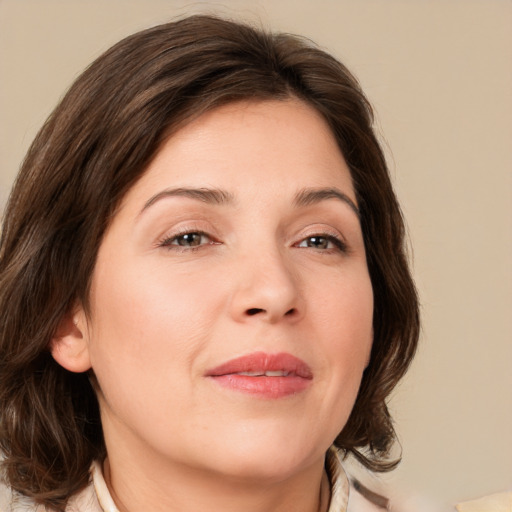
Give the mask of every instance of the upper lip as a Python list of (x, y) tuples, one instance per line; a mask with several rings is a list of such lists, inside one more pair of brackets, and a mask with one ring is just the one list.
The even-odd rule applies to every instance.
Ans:
[(233, 374), (247, 373), (247, 372), (264, 374), (266, 372), (283, 372), (288, 376), (294, 376), (306, 379), (313, 379), (313, 374), (311, 368), (302, 360), (288, 353), (268, 354), (264, 352), (256, 352), (244, 356), (238, 357), (223, 363), (216, 367), (207, 371), (206, 375), (212, 377), (216, 377)]

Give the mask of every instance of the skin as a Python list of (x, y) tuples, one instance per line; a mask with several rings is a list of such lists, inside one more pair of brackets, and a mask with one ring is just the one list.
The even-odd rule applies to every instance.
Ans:
[[(318, 113), (297, 99), (282, 101), (234, 103), (205, 114), (180, 130), (164, 144), (140, 180), (128, 191), (101, 244), (92, 280), (90, 317), (79, 307), (53, 344), (53, 355), (60, 364), (73, 371), (93, 369), (99, 384), (98, 394), (108, 454), (104, 473), (119, 510), (185, 511), (210, 510), (258, 512), (279, 511), (311, 512), (327, 508), (328, 497), (324, 465), (325, 452), (348, 420), (371, 351), (373, 296), (350, 172), (328, 126)], [(223, 387), (205, 375), (208, 370), (234, 358), (257, 352), (293, 354), (310, 366), (313, 377), (305, 390), (285, 397), (268, 398)], [(189, 193), (163, 192), (179, 188), (223, 190), (221, 202)], [(297, 205), (297, 196), (306, 191), (335, 188), (339, 194), (310, 194), (310, 203)]]

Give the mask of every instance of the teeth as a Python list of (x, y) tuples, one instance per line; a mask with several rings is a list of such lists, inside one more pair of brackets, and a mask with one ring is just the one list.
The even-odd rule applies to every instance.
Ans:
[(288, 374), (288, 372), (284, 371), (266, 371), (265, 374), (266, 376), (273, 377), (286, 377)]
[(259, 371), (245, 372), (239, 372), (238, 375), (254, 377), (266, 376), (269, 377), (285, 377), (289, 375), (289, 372), (280, 370), (276, 371), (267, 371), (263, 372)]

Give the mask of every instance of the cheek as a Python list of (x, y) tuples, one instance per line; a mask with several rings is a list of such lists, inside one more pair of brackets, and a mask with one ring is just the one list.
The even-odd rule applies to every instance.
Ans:
[(323, 300), (319, 300), (317, 304), (317, 324), (321, 332), (318, 336), (318, 341), (323, 343), (324, 364), (327, 370), (326, 388), (325, 392), (337, 405), (333, 410), (340, 410), (343, 417), (348, 415), (357, 395), (363, 373), (369, 361), (373, 340), (373, 309), (374, 305), (372, 285), (367, 272), (353, 273), (353, 278), (348, 279), (346, 275), (336, 283), (334, 280)]
[(366, 270), (349, 275), (345, 274), (330, 284), (328, 292), (324, 293), (322, 299), (318, 299), (316, 307), (318, 311), (317, 316), (319, 325), (324, 326), (325, 330), (330, 334), (327, 338), (331, 341), (329, 349), (338, 354), (343, 354), (347, 359), (359, 364), (354, 365), (358, 368), (361, 361), (367, 361), (370, 352), (373, 339), (373, 313), (374, 305), (372, 284)]
[(193, 371), (193, 361), (203, 345), (217, 315), (206, 313), (207, 308), (217, 311), (205, 291), (208, 287), (202, 282), (178, 273), (170, 276), (163, 265), (134, 269), (124, 263), (119, 257), (115, 266), (107, 266), (100, 258), (94, 277), (91, 291), (92, 317), (90, 337), (90, 347), (92, 367), (97, 376), (101, 389), (107, 400), (121, 404), (127, 400), (142, 403), (151, 398), (155, 389), (173, 389)]
[[(207, 328), (211, 319), (203, 313), (203, 306), (210, 300), (205, 291), (209, 288), (206, 284), (183, 273), (175, 272), (171, 275), (164, 265), (153, 265), (148, 268), (131, 268), (120, 261), (113, 270), (111, 265), (108, 273), (103, 272), (100, 265), (97, 270), (92, 289), (93, 319), (95, 339), (112, 340), (111, 345), (121, 344), (125, 350), (132, 351), (140, 350), (142, 354), (151, 355), (153, 347), (180, 349), (180, 345), (191, 346), (180, 334), (187, 331), (193, 337)], [(152, 343), (148, 343), (147, 339), (152, 339)]]
[(344, 269), (338, 273), (331, 273), (329, 279), (322, 279), (317, 275), (316, 284), (311, 281), (311, 291), (316, 290), (308, 303), (310, 315), (308, 320), (313, 336), (310, 343), (310, 349), (318, 364), (318, 379), (314, 397), (315, 405), (314, 419), (309, 426), (311, 435), (315, 431), (319, 437), (326, 440), (328, 446), (342, 431), (348, 420), (357, 396), (364, 370), (368, 362), (373, 340), (373, 291), (366, 267), (362, 263)]

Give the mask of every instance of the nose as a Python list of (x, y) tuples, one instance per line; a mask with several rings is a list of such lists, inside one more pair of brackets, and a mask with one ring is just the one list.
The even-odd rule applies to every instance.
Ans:
[(235, 290), (233, 294), (231, 303), (232, 315), (236, 321), (243, 322), (252, 318), (257, 319), (270, 323), (276, 323), (282, 321), (293, 323), (300, 319), (306, 311), (300, 284), (300, 276), (291, 263), (277, 250), (271, 253), (255, 255), (245, 255), (233, 269), (235, 284)]

